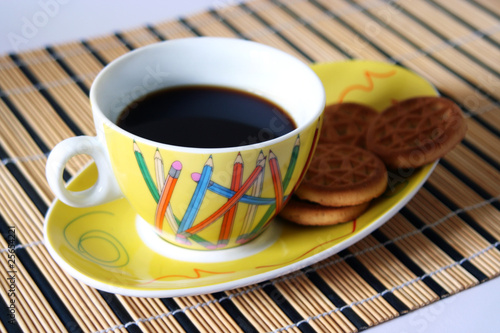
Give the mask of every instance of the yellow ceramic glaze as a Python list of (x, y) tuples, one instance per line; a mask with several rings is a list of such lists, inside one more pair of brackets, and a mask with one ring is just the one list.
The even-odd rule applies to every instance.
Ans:
[[(110, 128), (105, 128), (106, 141), (114, 173), (124, 195), (138, 214), (154, 228), (166, 240), (187, 248), (202, 250), (233, 247), (246, 243), (261, 234), (268, 225), (268, 221), (276, 214), (276, 200), (283, 204), (301, 176), (310, 155), (311, 147), (316, 144), (321, 123), (320, 119), (298, 133), (285, 140), (268, 145), (264, 148), (247, 150), (243, 147), (240, 151), (222, 152), (215, 151), (210, 154), (201, 154), (197, 151), (176, 151), (159, 148), (149, 142), (134, 141), (129, 137)], [(162, 200), (162, 193), (167, 186), (158, 185), (158, 177), (169, 180), (169, 171), (176, 177), (169, 200), (163, 202), (167, 202), (172, 215), (158, 213)], [(220, 194), (216, 189), (228, 190), (232, 188), (233, 176), (237, 163), (241, 169), (240, 183), (241, 189), (247, 184), (247, 192), (240, 189), (240, 193), (246, 193), (245, 197), (235, 201), (234, 196)], [(186, 237), (184, 245), (179, 238), (184, 230), (189, 231), (206, 222), (206, 227)], [(225, 228), (229, 230), (224, 237), (222, 235), (224, 217), (233, 208), (234, 216), (227, 220)], [(278, 199), (275, 188), (274, 181), (281, 187), (282, 194)], [(261, 193), (257, 196), (251, 194), (253, 187), (261, 187)], [(205, 187), (200, 181), (193, 180), (206, 175)], [(244, 200), (261, 200), (263, 203), (255, 204)], [(277, 171), (273, 173), (272, 163), (277, 164)], [(247, 225), (244, 223), (249, 214)]]
[[(372, 203), (369, 209), (355, 221), (333, 226), (321, 227), (304, 227), (276, 219), (280, 234), (276, 241), (258, 253), (239, 259), (214, 263), (192, 262), (175, 259), (175, 254), (165, 257), (151, 250), (134, 231), (136, 223), (134, 210), (125, 199), (90, 208), (74, 208), (57, 201), (52, 206), (46, 220), (46, 244), (54, 258), (71, 274), (89, 285), (108, 291), (127, 295), (163, 297), (205, 293), (242, 286), (278, 276), (311, 264), (334, 254), (372, 232), (396, 213), (416, 192), (431, 173), (435, 164), (420, 167), (407, 177), (392, 175), (386, 193)], [(435, 89), (426, 81), (412, 72), (390, 64), (367, 61), (347, 61), (313, 66), (325, 86), (328, 102), (353, 101), (373, 105), (380, 110), (396, 100), (422, 95), (436, 95)], [(179, 197), (172, 197), (173, 210), (192, 194), (195, 185), (190, 177), (192, 172), (199, 172), (209, 156), (203, 156), (196, 160), (188, 156), (180, 158), (184, 161), (179, 183), (184, 194), (175, 192)], [(96, 169), (92, 164), (73, 180), (70, 186), (73, 190), (83, 189), (93, 183), (96, 177)], [(129, 159), (126, 168), (137, 168), (131, 141), (118, 138), (112, 143), (123, 148), (123, 158)], [(235, 155), (230, 153), (224, 160), (214, 159), (214, 168), (226, 169), (226, 175), (221, 174), (214, 179), (227, 185), (230, 179), (223, 180), (230, 172)], [(134, 195), (146, 197), (144, 206), (148, 214), (156, 208), (144, 184), (137, 184)], [(290, 159), (291, 139), (283, 143), (283, 151), (276, 151), (280, 162), (284, 164)], [(141, 147), (149, 170), (153, 170), (155, 147)], [(248, 176), (256, 159), (256, 155), (245, 156), (245, 171), (243, 178)], [(209, 206), (219, 207), (223, 202), (214, 196)], [(173, 161), (166, 154), (163, 158), (166, 171)], [(303, 145), (311, 145), (312, 137), (304, 134)], [(300, 163), (304, 163), (305, 156), (300, 156)], [(263, 196), (273, 196), (267, 192)]]

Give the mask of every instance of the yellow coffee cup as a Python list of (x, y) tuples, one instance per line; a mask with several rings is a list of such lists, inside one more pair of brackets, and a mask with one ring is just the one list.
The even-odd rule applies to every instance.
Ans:
[[(319, 79), (308, 66), (292, 56), (281, 51), (255, 42), (226, 38), (199, 37), (173, 40), (154, 44), (130, 52), (107, 65), (96, 78), (91, 87), (90, 96), (97, 137), (81, 136), (67, 139), (57, 145), (51, 153), (47, 162), (47, 180), (58, 199), (69, 205), (79, 207), (92, 206), (125, 197), (138, 215), (141, 228), (147, 228), (167, 242), (189, 249), (210, 250), (236, 247), (251, 241), (268, 228), (274, 217), (286, 203), (303, 176), (317, 143), (325, 101), (324, 89)], [(236, 147), (212, 148), (187, 147), (152, 141), (125, 131), (116, 124), (118, 116), (128, 104), (152, 92), (165, 88), (190, 85), (208, 85), (242, 90), (265, 98), (284, 109), (297, 125), (295, 130), (270, 140)], [(62, 179), (63, 168), (70, 158), (79, 154), (89, 154), (96, 163), (99, 175), (95, 184), (85, 191), (75, 192), (67, 190)], [(231, 182), (236, 172), (240, 180), (239, 186), (232, 189)]]

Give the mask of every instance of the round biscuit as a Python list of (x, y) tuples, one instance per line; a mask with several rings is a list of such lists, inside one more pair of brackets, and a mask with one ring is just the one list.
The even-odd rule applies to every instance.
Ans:
[(360, 216), (369, 206), (370, 202), (363, 203), (359, 205), (340, 207), (332, 207), (324, 206), (292, 197), (290, 200), (280, 213), (279, 215), (285, 219), (302, 225), (315, 226), (322, 226), (338, 224), (350, 221)]
[(321, 142), (349, 144), (364, 147), (366, 139), (366, 133), (370, 123), (378, 114), (376, 110), (366, 105), (351, 102), (347, 103), (341, 103), (328, 105), (325, 107), (323, 123), (321, 133), (319, 140)]
[(362, 148), (354, 146), (341, 144), (319, 143), (316, 149), (314, 156), (302, 182), (295, 193), (300, 199), (311, 201), (327, 206), (339, 207), (357, 205), (369, 201), (383, 193), (386, 189), (388, 176), (386, 167), (376, 155)]
[(449, 99), (438, 97), (416, 97), (399, 102), (389, 107), (377, 116), (368, 129), (366, 140), (366, 148), (380, 157), (390, 169), (419, 167), (434, 161), (442, 157), (452, 149), (464, 138), (467, 128), (465, 120), (459, 107)]

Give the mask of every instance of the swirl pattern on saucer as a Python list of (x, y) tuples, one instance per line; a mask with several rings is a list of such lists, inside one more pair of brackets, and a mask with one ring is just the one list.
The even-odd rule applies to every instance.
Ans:
[[(126, 266), (129, 262), (129, 256), (127, 251), (119, 239), (104, 230), (96, 229), (85, 230), (82, 226), (88, 223), (87, 219), (91, 219), (97, 215), (114, 215), (113, 213), (105, 211), (94, 211), (79, 216), (70, 221), (65, 227), (63, 231), (64, 237), (73, 250), (88, 260), (103, 266), (112, 267), (121, 267)], [(79, 231), (75, 233), (73, 229), (78, 229)]]

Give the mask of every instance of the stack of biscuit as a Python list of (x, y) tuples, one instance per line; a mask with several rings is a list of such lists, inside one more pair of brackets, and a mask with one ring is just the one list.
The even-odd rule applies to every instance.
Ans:
[(302, 182), (279, 215), (285, 219), (302, 225), (330, 225), (350, 221), (358, 217), (368, 208), (371, 201), (386, 191), (388, 176), (387, 169), (395, 170), (399, 169), (417, 168), (442, 157), (464, 138), (466, 131), (466, 124), (459, 107), (449, 99), (438, 97), (416, 97), (395, 103), (380, 113), (368, 106), (355, 103), (344, 103), (329, 105), (325, 108), (323, 126), (318, 145), (308, 170)]

